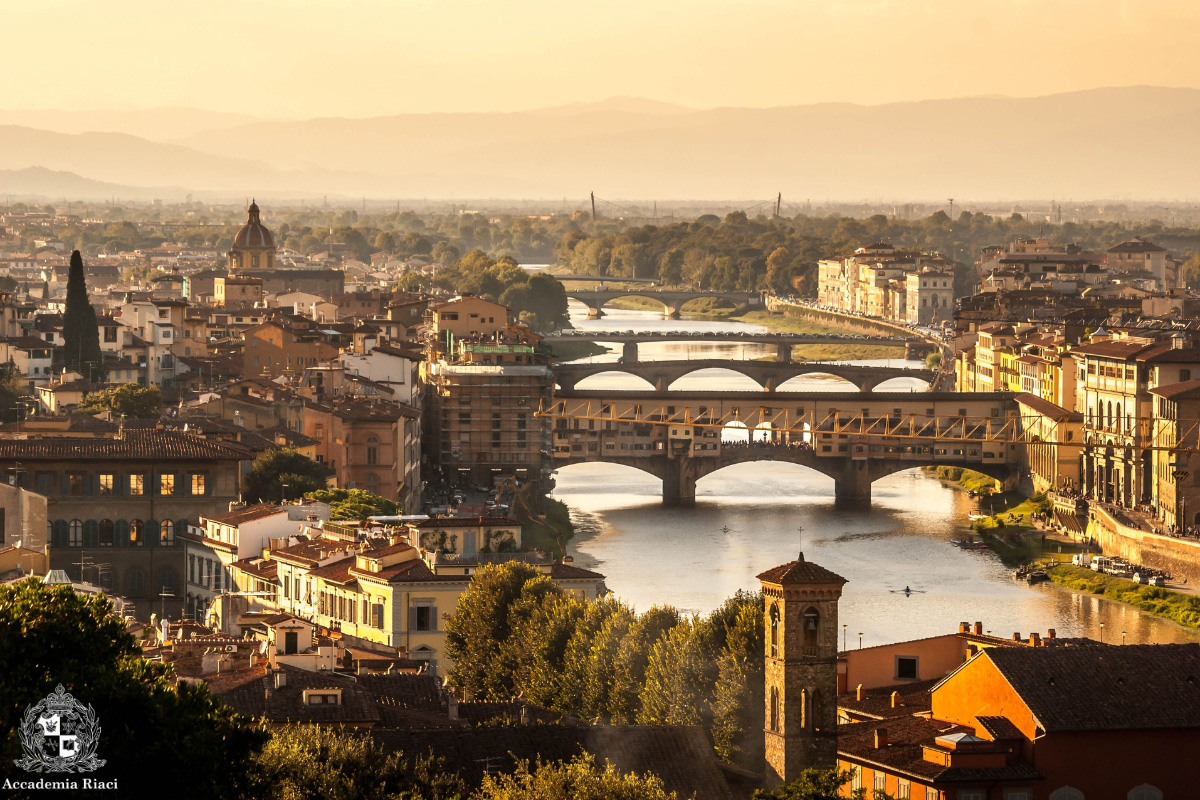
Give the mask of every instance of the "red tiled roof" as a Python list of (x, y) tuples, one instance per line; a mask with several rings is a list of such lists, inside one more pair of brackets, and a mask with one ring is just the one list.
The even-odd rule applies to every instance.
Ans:
[(233, 526), (286, 513), (283, 509), (269, 503), (263, 503), (221, 513), (202, 515), (202, 519), (208, 519), (223, 524)]
[(49, 436), (24, 439), (0, 439), (0, 460), (56, 460), (73, 459), (96, 460), (244, 460), (250, 456), (245, 449), (181, 432), (152, 429), (132, 430), (127, 428), (119, 438), (91, 438), (60, 436)]
[(841, 585), (848, 583), (846, 579), (812, 562), (806, 562), (802, 552), (797, 560), (775, 567), (756, 576), (761, 582), (779, 585), (820, 584), (836, 584)]
[(1200, 378), (1161, 386), (1149, 390), (1150, 393), (1170, 400), (1185, 399), (1194, 399), (1200, 396)]

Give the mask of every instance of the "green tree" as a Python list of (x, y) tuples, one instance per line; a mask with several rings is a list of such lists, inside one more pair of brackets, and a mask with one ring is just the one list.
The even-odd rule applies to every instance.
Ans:
[(118, 781), (122, 797), (149, 797), (162, 792), (162, 786), (171, 786), (171, 795), (184, 798), (253, 797), (256, 773), (252, 760), (269, 735), (233, 712), (202, 685), (174, 685), (167, 666), (144, 660), (136, 641), (103, 595), (84, 598), (68, 586), (48, 587), (35, 577), (17, 583), (0, 586), (0, 731), (4, 731), (1, 757), (7, 766), (23, 752), (17, 730), (28, 707), (39, 702), (61, 684), (77, 701), (94, 708), (101, 731), (96, 754), (107, 762), (92, 778)]
[(91, 379), (102, 379), (104, 373), (103, 358), (100, 347), (98, 325), (94, 307), (89, 303), (81, 253), (77, 250), (72, 253), (69, 270), (66, 302), (63, 320), (63, 341), (62, 358), (65, 366)]
[(925, 364), (927, 369), (934, 371), (940, 370), (943, 359), (943, 354), (940, 349), (929, 353), (926, 358)]
[(394, 251), (396, 247), (396, 242), (390, 233), (381, 231), (376, 237), (374, 241), (374, 247), (376, 251), (381, 251), (390, 253)]
[(398, 504), (373, 493), (359, 489), (336, 488), (313, 491), (307, 494), (313, 499), (330, 504), (332, 520), (361, 520), (373, 516), (393, 516), (400, 513)]
[(7, 422), (17, 421), (21, 417), (22, 401), (31, 396), (32, 392), (30, 383), (22, 373), (11, 363), (0, 364), (0, 420)]
[(582, 754), (569, 762), (544, 763), (539, 760), (533, 770), (527, 762), (520, 763), (512, 775), (487, 775), (481, 787), (473, 796), (473, 800), (676, 800), (677, 794), (667, 791), (658, 777), (648, 773), (642, 776), (634, 774), (621, 775), (610, 763), (602, 767), (597, 766), (591, 754)]
[(385, 750), (368, 737), (326, 727), (304, 725), (278, 728), (258, 758), (264, 790), (263, 800), (450, 800), (465, 796), (465, 788), (458, 776), (443, 769), (439, 760), (429, 756), (410, 758), (399, 752)]
[(250, 502), (277, 502), (281, 499), (296, 499), (308, 493), (326, 488), (325, 469), (299, 452), (288, 448), (264, 451), (255, 460), (243, 481), (244, 496)]
[(49, 286), (48, 281), (44, 281), (42, 289), (41, 298), (44, 300), (48, 300), (50, 297), (50, 290)]
[[(842, 789), (854, 778), (854, 772), (834, 769), (823, 769), (810, 768), (803, 771), (798, 779), (782, 785), (772, 791), (756, 790), (752, 796), (753, 800), (843, 800), (847, 797), (857, 800), (863, 800), (866, 796), (866, 789), (858, 789), (847, 795), (842, 793)], [(887, 795), (877, 791), (874, 796), (874, 800), (887, 800)]]
[(610, 713), (615, 724), (631, 724), (635, 722), (641, 709), (640, 697), (651, 652), (659, 639), (681, 622), (677, 609), (667, 606), (655, 606), (637, 618), (618, 648), (615, 671), (610, 692)]
[(149, 419), (158, 417), (163, 406), (162, 391), (156, 386), (144, 387), (133, 383), (129, 383), (91, 393), (85, 396), (77, 407), (78, 412), (86, 414), (97, 414), (108, 411), (111, 415), (137, 419)]
[(508, 700), (516, 693), (520, 651), (507, 647), (510, 638), (520, 629), (523, 619), (536, 613), (547, 595), (561, 595), (561, 590), (546, 576), (538, 574), (532, 567), (520, 562), (509, 562), (501, 565), (487, 564), (476, 571), (466, 591), (460, 595), (455, 611), (445, 619), (446, 654), (455, 665), (447, 677), (453, 685), (479, 700)]
[(1185, 285), (1192, 289), (1200, 284), (1200, 253), (1190, 256), (1182, 265), (1181, 272)]

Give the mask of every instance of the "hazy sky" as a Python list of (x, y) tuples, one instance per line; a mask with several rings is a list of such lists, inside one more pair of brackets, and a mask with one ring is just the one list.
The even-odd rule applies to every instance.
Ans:
[(599, 0), (197, 0), (0, 0), (0, 40), (10, 72), (0, 103), (5, 108), (145, 108), (172, 105), (273, 116), (364, 116), (412, 111), (518, 110), (625, 94), (699, 107), (784, 105), (831, 101), (874, 103), (985, 94), (1028, 96), (1099, 87), (1133, 85), (1200, 86), (1200, 0)]

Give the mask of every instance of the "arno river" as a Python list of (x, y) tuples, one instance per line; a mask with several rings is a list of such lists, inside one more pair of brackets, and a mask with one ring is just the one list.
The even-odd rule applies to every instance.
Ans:
[[(1105, 641), (1149, 642), (1200, 641), (1200, 635), (1130, 608), (1046, 584), (1030, 587), (1012, 580), (1011, 573), (990, 550), (962, 551), (949, 543), (963, 535), (976, 502), (918, 469), (899, 473), (874, 483), (872, 507), (859, 510), (834, 510), (832, 479), (797, 465), (763, 462), (733, 466), (699, 480), (695, 509), (663, 509), (658, 479), (630, 468), (604, 464), (576, 465), (557, 472), (554, 495), (569, 505), (579, 531), (569, 547), (578, 565), (601, 571), (616, 595), (643, 610), (655, 604), (669, 604), (690, 612), (707, 613), (739, 589), (757, 589), (756, 573), (796, 557), (797, 551), (848, 578), (840, 608), (849, 647), (857, 646), (860, 631), (865, 646), (953, 632), (960, 621), (982, 622), (984, 629), (1003, 637), (1055, 628), (1058, 636), (1100, 636), (1103, 621)], [(572, 319), (578, 328), (606, 330), (762, 330), (755, 326), (697, 320), (665, 321), (660, 313), (614, 310), (600, 320)], [(750, 344), (693, 343), (641, 345), (642, 360), (661, 358), (763, 357), (768, 349)], [(683, 378), (675, 388), (716, 389), (758, 388), (747, 378), (731, 373), (710, 371)], [(631, 376), (600, 375), (581, 383), (579, 388), (635, 388), (646, 385)], [(849, 385), (831, 378), (809, 377), (791, 380), (783, 389), (847, 390)], [(883, 388), (908, 389), (901, 379)], [(615, 352), (594, 358), (615, 361), (620, 351)]]

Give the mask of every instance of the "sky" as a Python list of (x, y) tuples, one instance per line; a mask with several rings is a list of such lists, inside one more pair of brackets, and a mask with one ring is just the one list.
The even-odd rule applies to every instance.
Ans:
[(53, 108), (85, 110), (190, 107), (267, 117), (364, 116), (420, 112), (513, 111), (621, 96), (643, 97), (699, 108), (726, 106), (766, 107), (824, 102), (883, 103), (982, 95), (1035, 96), (1107, 86), (1200, 86), (1200, 3), (1195, 0), (602, 0), (200, 0), (1, 0), (0, 22), (6, 64), (23, 66), (6, 83), (0, 106), (10, 109)]

